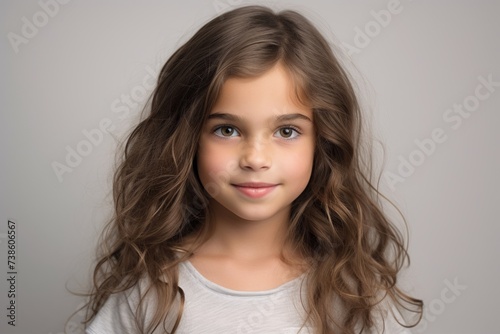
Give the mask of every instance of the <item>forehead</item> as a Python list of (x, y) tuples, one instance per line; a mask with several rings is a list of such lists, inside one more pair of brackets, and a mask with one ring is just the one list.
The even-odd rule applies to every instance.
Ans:
[(270, 69), (257, 77), (246, 78), (232, 77), (228, 79), (224, 83), (211, 113), (219, 112), (232, 113), (244, 115), (255, 115), (261, 112), (270, 113), (276, 115), (291, 113), (304, 113), (312, 117), (312, 111), (310, 107), (306, 105), (298, 95), (299, 91), (296, 80), (280, 62)]

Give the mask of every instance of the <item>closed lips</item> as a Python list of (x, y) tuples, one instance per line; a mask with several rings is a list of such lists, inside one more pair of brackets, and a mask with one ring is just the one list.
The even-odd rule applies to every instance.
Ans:
[(244, 183), (232, 184), (240, 193), (247, 197), (255, 199), (263, 197), (270, 193), (275, 189), (278, 184), (262, 183), (256, 183), (253, 182), (249, 183)]
[(254, 188), (264, 188), (273, 187), (277, 185), (277, 184), (266, 183), (258, 182), (247, 182), (245, 183), (244, 183), (232, 184), (237, 187)]

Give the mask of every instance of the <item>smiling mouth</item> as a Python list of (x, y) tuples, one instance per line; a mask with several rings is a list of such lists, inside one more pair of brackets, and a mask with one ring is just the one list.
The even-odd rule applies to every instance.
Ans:
[(265, 196), (273, 191), (279, 184), (275, 184), (256, 182), (249, 182), (247, 183), (232, 184), (238, 191), (247, 197), (254, 198), (260, 198)]

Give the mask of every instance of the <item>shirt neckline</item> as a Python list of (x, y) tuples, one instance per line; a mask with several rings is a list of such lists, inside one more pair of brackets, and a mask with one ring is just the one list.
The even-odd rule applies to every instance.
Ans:
[(198, 281), (205, 287), (217, 293), (231, 296), (246, 297), (267, 296), (281, 292), (287, 290), (304, 279), (307, 273), (304, 273), (297, 277), (289, 281), (282, 284), (278, 287), (266, 290), (252, 291), (247, 291), (235, 290), (227, 288), (211, 281), (201, 274), (188, 259), (180, 263), (188, 272), (192, 277)]

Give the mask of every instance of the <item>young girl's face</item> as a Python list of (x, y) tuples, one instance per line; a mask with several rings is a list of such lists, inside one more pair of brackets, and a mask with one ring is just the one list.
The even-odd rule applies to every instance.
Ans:
[(266, 220), (275, 217), (288, 217), (292, 202), (302, 193), (309, 181), (312, 171), (315, 141), (312, 110), (295, 102), (293, 84), (286, 70), (279, 64), (257, 78), (229, 78), (224, 84), (220, 94), (203, 128), (200, 139), (197, 164), (200, 181), (211, 196), (211, 210), (216, 214), (235, 215), (245, 220)]

